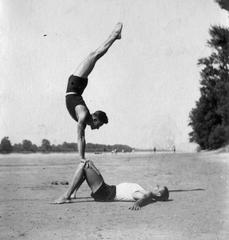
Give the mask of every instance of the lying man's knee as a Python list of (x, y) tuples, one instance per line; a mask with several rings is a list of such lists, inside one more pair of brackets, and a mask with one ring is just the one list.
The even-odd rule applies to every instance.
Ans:
[(85, 169), (92, 168), (93, 162), (90, 160), (81, 160), (81, 163), (83, 163), (83, 168)]
[(101, 175), (99, 171), (95, 166), (93, 162), (94, 161), (88, 160), (84, 160), (86, 161), (81, 160), (82, 164), (83, 162), (84, 164), (82, 168), (84, 169), (84, 171), (89, 169), (94, 171), (95, 172), (99, 175)]

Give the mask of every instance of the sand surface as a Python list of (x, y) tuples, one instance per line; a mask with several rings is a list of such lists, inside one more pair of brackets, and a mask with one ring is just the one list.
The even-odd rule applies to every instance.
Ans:
[(139, 211), (131, 211), (127, 209), (133, 203), (123, 202), (97, 203), (90, 196), (90, 190), (85, 182), (78, 193), (78, 199), (73, 200), (72, 204), (54, 205), (48, 204), (65, 191), (68, 186), (62, 185), (52, 185), (51, 181), (71, 181), (74, 172), (79, 160), (77, 153), (74, 154), (32, 154), (24, 155), (20, 154), (0, 155), (0, 238), (5, 240), (12, 239), (56, 240), (63, 239), (145, 239), (163, 239), (170, 240), (201, 239), (206, 240), (229, 239), (229, 157), (228, 153), (159, 153), (155, 154), (146, 153), (142, 154), (136, 153), (117, 154), (87, 155), (88, 158), (92, 159), (101, 172), (104, 178), (108, 184), (117, 184), (121, 182), (134, 182), (138, 183), (147, 189), (156, 184), (166, 185), (170, 191), (170, 201), (153, 203), (144, 207)]

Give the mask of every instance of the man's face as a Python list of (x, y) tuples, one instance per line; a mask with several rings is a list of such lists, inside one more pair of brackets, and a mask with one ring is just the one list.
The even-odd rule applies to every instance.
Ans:
[(157, 193), (161, 194), (162, 191), (163, 193), (164, 187), (161, 186), (157, 184), (153, 189), (153, 191), (155, 194), (159, 194)]
[(92, 121), (91, 128), (92, 130), (97, 129), (99, 129), (104, 123), (100, 121), (96, 118), (93, 118), (93, 123)]

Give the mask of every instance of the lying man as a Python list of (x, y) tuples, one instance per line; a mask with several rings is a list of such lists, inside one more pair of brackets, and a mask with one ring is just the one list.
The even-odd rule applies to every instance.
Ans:
[(169, 192), (166, 186), (162, 187), (157, 185), (150, 191), (146, 190), (139, 185), (135, 183), (123, 183), (116, 185), (110, 185), (106, 184), (102, 176), (91, 160), (82, 160), (78, 166), (75, 176), (76, 181), (72, 182), (71, 186), (66, 193), (65, 193), (60, 197), (51, 203), (57, 204), (70, 203), (71, 201), (71, 195), (74, 191), (74, 190), (79, 188), (85, 179), (92, 191), (91, 195), (95, 201), (125, 201), (136, 202), (128, 209), (135, 210), (140, 210), (142, 206), (144, 206), (154, 201), (164, 201), (168, 200), (169, 196)]

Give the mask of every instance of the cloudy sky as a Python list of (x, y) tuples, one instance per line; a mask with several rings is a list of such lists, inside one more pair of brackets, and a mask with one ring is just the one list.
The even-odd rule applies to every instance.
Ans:
[(228, 26), (228, 13), (220, 8), (213, 0), (149, 0), (145, 1), (129, 0), (38, 0), (0, 0), (0, 137), (9, 136), (12, 144), (22, 142), (25, 138), (40, 146), (42, 138), (49, 139), (54, 144), (77, 141), (76, 130), (76, 124), (67, 111), (65, 105), (65, 95), (67, 80), (69, 76), (87, 55), (101, 44), (106, 39), (117, 22), (122, 22), (124, 26), (121, 40), (116, 42), (108, 52), (97, 64), (89, 79), (89, 83), (83, 96), (91, 112), (101, 109), (105, 111), (109, 118), (109, 124), (98, 130), (93, 131), (86, 129), (86, 142), (109, 144), (126, 144), (132, 147), (143, 148), (168, 148), (175, 144), (179, 150), (189, 150), (196, 147), (188, 143), (188, 133), (192, 130), (188, 125), (190, 112), (200, 95), (199, 91), (200, 69), (197, 65), (197, 59), (210, 55), (210, 50), (206, 45), (209, 35), (208, 31), (211, 25), (218, 24)]

